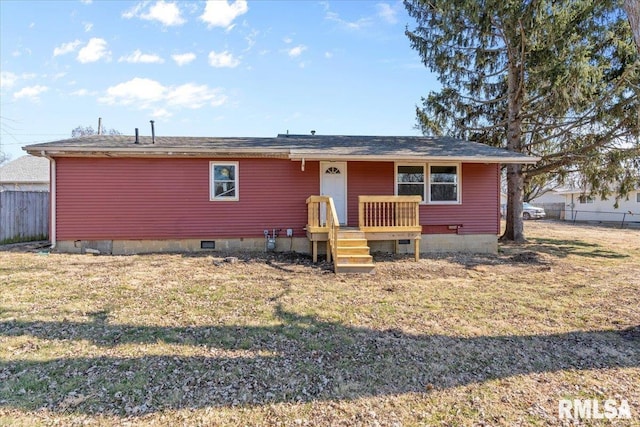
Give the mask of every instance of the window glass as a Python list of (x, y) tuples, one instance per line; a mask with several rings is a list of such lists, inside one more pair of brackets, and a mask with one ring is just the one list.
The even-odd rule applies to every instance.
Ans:
[(586, 195), (580, 195), (579, 198), (579, 203), (582, 204), (590, 204), (594, 202), (594, 200), (592, 196)]
[(420, 195), (423, 201), (424, 199), (425, 181), (424, 166), (419, 165), (415, 166), (397, 166), (397, 195)]
[(218, 164), (212, 163), (211, 169), (212, 177), (211, 191), (212, 193), (212, 199), (217, 200), (237, 200), (237, 164)]
[(458, 202), (458, 167), (455, 165), (448, 165), (446, 166), (430, 166), (430, 201), (435, 202)]

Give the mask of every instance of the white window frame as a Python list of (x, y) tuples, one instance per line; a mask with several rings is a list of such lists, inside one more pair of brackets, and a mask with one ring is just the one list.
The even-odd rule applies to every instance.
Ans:
[(594, 202), (594, 197), (590, 195), (584, 194), (582, 194), (578, 196), (578, 200), (579, 204), (593, 204)]
[[(462, 167), (461, 163), (457, 162), (439, 162), (435, 163), (427, 163), (426, 167), (426, 171), (427, 175), (425, 181), (426, 179), (426, 203), (433, 205), (457, 205), (462, 204)], [(431, 166), (456, 166), (456, 174), (457, 178), (456, 183), (457, 189), (456, 193), (457, 199), (454, 201), (431, 201)], [(435, 183), (438, 184), (443, 184), (441, 183)]]
[[(220, 202), (229, 201), (239, 201), (239, 162), (235, 161), (209, 161), (209, 189), (210, 201)], [(232, 197), (228, 196), (216, 197), (214, 193), (215, 185), (214, 166), (233, 166), (235, 170), (235, 180), (234, 178), (235, 186), (235, 196)]]
[(423, 169), (424, 180), (423, 185), (423, 192), (425, 199), (420, 202), (420, 204), (425, 204), (427, 200), (427, 190), (426, 186), (427, 180), (426, 173), (427, 169), (427, 165), (424, 163), (406, 163), (394, 163), (394, 195), (398, 197), (398, 168), (404, 166), (411, 166), (409, 167), (421, 166)]

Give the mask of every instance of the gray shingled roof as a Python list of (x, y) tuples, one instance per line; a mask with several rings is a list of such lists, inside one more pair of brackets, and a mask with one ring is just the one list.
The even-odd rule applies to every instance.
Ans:
[(381, 159), (448, 159), (452, 160), (531, 163), (538, 159), (532, 157), (483, 144), (446, 137), (358, 136), (306, 135), (279, 135), (275, 138), (235, 137), (231, 138), (201, 137), (156, 137), (154, 145), (148, 136), (139, 137), (140, 144), (134, 144), (135, 137), (122, 135), (95, 135), (32, 145), (23, 148), (30, 153), (38, 155), (44, 152), (54, 155), (75, 154), (88, 154), (103, 155), (144, 153), (145, 155), (162, 154), (172, 154), (231, 155), (235, 154), (280, 157), (294, 159)]
[(49, 159), (27, 155), (18, 158), (0, 167), (0, 183), (49, 183)]

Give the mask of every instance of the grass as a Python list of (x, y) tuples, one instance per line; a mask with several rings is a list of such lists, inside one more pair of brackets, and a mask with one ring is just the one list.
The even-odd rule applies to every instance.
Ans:
[(558, 399), (627, 399), (635, 419), (621, 420), (620, 426), (640, 423), (640, 243), (640, 232), (546, 222), (525, 222), (529, 243), (521, 246), (502, 245), (498, 255), (452, 254), (426, 257), (418, 262), (391, 256), (377, 257), (377, 274), (369, 276), (335, 276), (324, 264), (314, 266), (303, 256), (242, 258), (237, 264), (222, 263), (212, 255), (85, 256), (12, 251), (0, 251), (0, 425), (96, 424), (101, 425), (520, 425), (558, 425)]

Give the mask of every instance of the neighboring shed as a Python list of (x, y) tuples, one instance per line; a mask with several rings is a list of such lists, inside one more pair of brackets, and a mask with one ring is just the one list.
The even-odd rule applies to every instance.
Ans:
[(26, 155), (9, 162), (0, 167), (0, 191), (49, 191), (49, 160), (45, 158)]
[[(495, 252), (497, 248), (500, 163), (532, 163), (539, 159), (477, 143), (443, 137), (284, 135), (268, 138), (143, 137), (136, 143), (133, 136), (98, 135), (27, 146), (27, 152), (52, 158), (52, 202), (51, 241), (61, 251), (80, 251), (87, 246), (111, 253), (234, 249), (239, 250), (263, 250), (272, 246), (277, 250), (292, 250), (318, 254), (318, 242), (323, 242), (337, 261), (333, 266), (366, 264), (370, 261), (369, 250), (395, 250), (408, 253), (452, 251)], [(280, 236), (271, 246), (264, 234), (274, 235), (274, 231)]]

